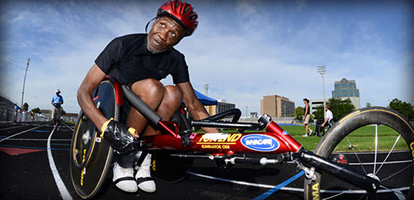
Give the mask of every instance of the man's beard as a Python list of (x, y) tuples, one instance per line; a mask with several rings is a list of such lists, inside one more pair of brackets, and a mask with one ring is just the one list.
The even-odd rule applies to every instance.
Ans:
[(149, 39), (149, 34), (147, 37), (147, 42), (146, 46), (147, 50), (153, 54), (155, 54), (163, 52), (167, 50), (169, 49), (155, 50), (151, 50), (149, 46), (149, 42), (150, 44)]

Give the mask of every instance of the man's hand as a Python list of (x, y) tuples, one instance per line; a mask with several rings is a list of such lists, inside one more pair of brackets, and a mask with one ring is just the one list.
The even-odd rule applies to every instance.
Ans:
[(138, 142), (136, 138), (134, 136), (139, 134), (136, 134), (136, 130), (134, 128), (130, 128), (123, 124), (121, 124), (115, 121), (111, 118), (111, 119), (104, 123), (102, 127), (101, 128), (101, 132), (103, 133), (103, 137), (110, 143), (111, 147), (115, 150), (120, 154), (125, 154), (135, 152), (138, 150)]

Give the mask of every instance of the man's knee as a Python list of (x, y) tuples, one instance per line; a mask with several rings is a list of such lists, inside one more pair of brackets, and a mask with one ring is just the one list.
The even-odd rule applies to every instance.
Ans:
[(166, 98), (170, 98), (168, 99), (173, 100), (180, 102), (181, 102), (181, 101), (183, 97), (182, 93), (181, 92), (178, 88), (178, 87), (170, 85), (165, 87), (165, 94)]

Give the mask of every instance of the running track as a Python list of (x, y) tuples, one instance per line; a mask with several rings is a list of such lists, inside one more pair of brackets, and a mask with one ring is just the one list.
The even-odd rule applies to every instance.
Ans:
[[(1, 162), (0, 173), (0, 199), (79, 199), (71, 184), (69, 169), (69, 154), (70, 140), (73, 128), (67, 125), (61, 127), (59, 131), (53, 129), (51, 123), (18, 123), (14, 124), (0, 124), (0, 158)], [(190, 174), (184, 181), (177, 183), (166, 183), (156, 179), (157, 185), (157, 193), (149, 194), (142, 192), (135, 194), (127, 194), (117, 189), (111, 184), (110, 175), (95, 199), (134, 199), (138, 197), (142, 199), (227, 199), (287, 199), (291, 200), (302, 199), (303, 176), (301, 172), (296, 171), (295, 165), (291, 164), (262, 166), (237, 165), (229, 170), (218, 170), (214, 163), (208, 160), (196, 159)]]

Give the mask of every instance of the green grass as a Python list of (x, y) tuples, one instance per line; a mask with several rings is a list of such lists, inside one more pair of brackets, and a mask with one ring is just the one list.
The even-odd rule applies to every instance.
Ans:
[[(375, 151), (375, 126), (364, 126), (354, 131), (347, 137), (351, 143), (354, 149), (359, 152)], [(299, 142), (302, 144), (305, 149), (313, 151), (322, 138), (314, 136), (306, 137), (301, 136), (305, 134), (305, 130), (304, 126), (280, 126), (285, 130)], [(389, 151), (394, 144), (398, 136), (397, 132), (391, 128), (386, 126), (378, 126), (378, 147), (377, 151)], [(339, 152), (352, 152), (353, 150), (349, 148), (349, 142), (345, 139), (341, 141), (334, 151)], [(408, 145), (405, 142), (401, 136), (393, 150), (404, 150), (408, 149)], [(238, 131), (232, 130), (226, 130), (225, 132), (236, 132)], [(315, 130), (315, 126), (309, 126), (314, 130)], [(257, 130), (252, 132), (258, 132)]]
[[(364, 126), (354, 131), (347, 137), (352, 145), (356, 151), (375, 151), (375, 126)], [(302, 137), (305, 132), (305, 128), (302, 126), (282, 126), (285, 130), (304, 146), (305, 149), (313, 151), (321, 139), (321, 137), (317, 137), (313, 136), (309, 137)], [(396, 141), (398, 134), (396, 131), (389, 127), (385, 126), (378, 126), (378, 147), (377, 151), (385, 151), (390, 150)], [(340, 152), (351, 152), (348, 141), (345, 139), (336, 147), (335, 151)], [(401, 150), (409, 148), (401, 136), (396, 145), (394, 150)], [(314, 131), (315, 127), (311, 126)]]

